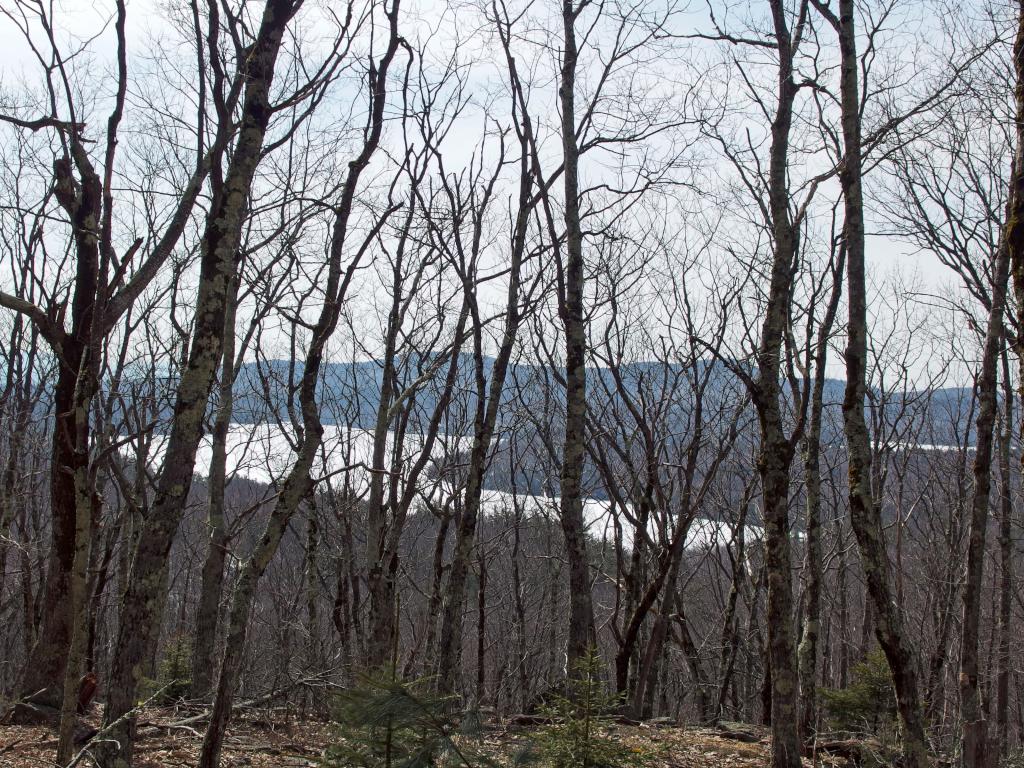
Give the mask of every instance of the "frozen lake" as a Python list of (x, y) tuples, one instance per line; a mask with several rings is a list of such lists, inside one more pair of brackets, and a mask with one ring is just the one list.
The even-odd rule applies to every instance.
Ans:
[[(282, 480), (294, 461), (294, 436), (274, 424), (234, 424), (230, 429), (227, 441), (227, 470), (229, 478), (235, 476), (270, 485)], [(334, 425), (326, 425), (320, 460), (314, 464), (313, 475), (315, 480), (340, 483), (344, 476), (358, 495), (367, 493), (373, 438), (371, 431)], [(557, 520), (559, 497), (524, 494), (489, 489), (484, 491), (482, 514), (494, 516), (515, 511), (526, 516), (542, 516)], [(688, 550), (727, 545), (734, 537), (733, 526), (721, 521), (698, 517), (691, 524), (686, 541)], [(597, 540), (612, 541), (616, 535), (612, 501), (588, 498), (584, 502), (584, 516), (590, 534)], [(208, 477), (212, 458), (212, 441), (208, 434), (202, 441), (197, 456), (195, 474)], [(471, 439), (438, 436), (434, 449), (436, 455), (468, 448)], [(423, 491), (437, 498), (453, 491), (424, 472), (419, 481)], [(405, 435), (406, 466), (415, 461), (422, 450), (422, 438), (418, 435)], [(166, 435), (153, 437), (150, 461), (152, 468), (159, 466), (166, 443)], [(626, 545), (633, 543), (632, 527), (623, 515), (621, 522)], [(748, 541), (762, 538), (762, 527), (748, 525), (745, 532)], [(395, 434), (389, 433), (389, 452)]]

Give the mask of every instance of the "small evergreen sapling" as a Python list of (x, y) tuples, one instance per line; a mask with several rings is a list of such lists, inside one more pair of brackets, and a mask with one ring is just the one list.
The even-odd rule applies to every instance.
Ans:
[(466, 746), (456, 743), (457, 723), (451, 713), (451, 698), (431, 696), (426, 680), (408, 682), (397, 679), (391, 671), (364, 676), (357, 686), (346, 691), (336, 699), (334, 715), (340, 727), (341, 742), (327, 750), (324, 764), (338, 768), (474, 768), (485, 764), (481, 758), (468, 753)]
[(602, 727), (619, 703), (618, 698), (608, 693), (601, 675), (603, 663), (595, 648), (577, 663), (567, 683), (565, 694), (556, 694), (540, 711), (552, 721), (552, 725), (542, 728), (535, 736), (535, 750), (543, 765), (553, 768), (624, 768), (641, 764), (644, 755), (608, 736)]
[(176, 704), (188, 698), (191, 687), (191, 663), (192, 651), (191, 640), (185, 634), (178, 634), (169, 639), (158, 667), (156, 680), (145, 679), (140, 690), (142, 700), (152, 698), (158, 706), (168, 706)]
[(864, 661), (854, 666), (851, 672), (851, 683), (844, 689), (822, 689), (821, 694), (833, 728), (845, 732), (886, 736), (893, 735), (897, 713), (894, 689), (887, 661), (881, 649), (875, 648), (866, 657)]

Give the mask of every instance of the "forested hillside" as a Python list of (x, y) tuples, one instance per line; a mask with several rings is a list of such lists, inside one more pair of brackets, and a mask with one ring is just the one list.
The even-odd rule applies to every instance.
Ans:
[(1021, 391), (1024, 319), (1024, 1), (768, 0), (686, 3), (675, 0), (102, 0), (7, 0), (0, 8), (0, 633), (0, 763), (123, 768), (168, 765), (464, 766), (540, 764), (550, 768), (727, 765), (1017, 766), (1024, 758)]

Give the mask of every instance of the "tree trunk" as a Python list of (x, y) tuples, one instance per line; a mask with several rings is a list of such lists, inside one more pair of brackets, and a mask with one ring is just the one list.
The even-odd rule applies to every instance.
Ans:
[(888, 559), (880, 509), (873, 496), (871, 481), (871, 453), (870, 438), (864, 414), (866, 390), (867, 342), (864, 220), (863, 215), (860, 108), (860, 100), (853, 0), (841, 0), (838, 17), (830, 18), (839, 37), (841, 57), (841, 101), (844, 155), (840, 170), (844, 201), (844, 235), (847, 252), (848, 299), (848, 339), (846, 353), (847, 382), (843, 404), (843, 418), (848, 447), (851, 522), (858, 542), (869, 595), (872, 601), (876, 636), (886, 655), (894, 680), (902, 729), (904, 761), (908, 768), (922, 768), (927, 764), (928, 756), (914, 657), (903, 631), (899, 610), (893, 601)]
[[(57, 380), (53, 396), (54, 422), (51, 447), (50, 474), (51, 541), (42, 604), (42, 626), (25, 669), (22, 692), (34, 700), (58, 706), (72, 632), (72, 619), (69, 599), (76, 546), (76, 474), (87, 469), (81, 462), (89, 459), (76, 450), (74, 416), (76, 387), (85, 348), (82, 340), (84, 329), (74, 329), (60, 349)], [(73, 319), (80, 301), (79, 293), (87, 290), (79, 285), (73, 305)]]
[[(1018, 10), (1018, 27), (1013, 48), (1014, 71), (1015, 75), (1014, 88), (1016, 128), (1015, 141), (1016, 152), (1012, 168), (1003, 241), (1009, 252), (1017, 310), (1017, 332), (1015, 349), (1022, 372), (1024, 369), (1024, 340), (1020, 331), (1024, 322), (1024, 3), (1020, 3)], [(1018, 696), (1018, 714), (1024, 713), (1020, 696)], [(1020, 392), (1024, 393), (1024, 383), (1022, 383)], [(1024, 419), (1020, 428), (1024, 432)], [(1012, 555), (1006, 562), (1012, 562)]]
[(577, 57), (575, 22), (584, 5), (575, 8), (573, 0), (562, 0), (563, 44), (559, 89), (564, 175), (565, 258), (559, 307), (565, 335), (565, 429), (560, 478), (560, 517), (565, 543), (569, 574), (569, 613), (566, 670), (570, 675), (596, 642), (583, 509), (582, 484), (585, 456), (587, 408), (586, 395), (586, 322), (584, 316), (584, 272), (583, 237), (580, 214), (579, 159), (575, 117), (575, 97)]
[(805, 745), (813, 741), (817, 722), (817, 705), (819, 642), (821, 615), (822, 554), (821, 547), (821, 473), (820, 463), (823, 403), (829, 340), (841, 297), (844, 251), (840, 249), (834, 271), (834, 284), (830, 301), (817, 335), (808, 429), (804, 441), (804, 460), (806, 523), (805, 530), (806, 540), (805, 581), (802, 606), (802, 630), (797, 652), (800, 698), (800, 736)]
[[(677, 594), (674, 605), (676, 606), (675, 617), (677, 621), (681, 646), (692, 681), (693, 691), (699, 722), (703, 725), (712, 721), (713, 717), (710, 707), (708, 677), (700, 657), (699, 651), (694, 641), (690, 626), (681, 604), (682, 595)], [(670, 583), (669, 587), (675, 594), (675, 590)], [(663, 662), (666, 657), (662, 656)]]
[(482, 551), (478, 557), (479, 569), (479, 576), (477, 602), (477, 621), (476, 654), (477, 670), (475, 692), (475, 704), (478, 708), (483, 705), (485, 692), (486, 672), (486, 637), (487, 563), (486, 556)]
[(241, 231), (247, 213), (248, 199), (271, 113), (270, 87), (285, 28), (302, 0), (267, 0), (257, 36), (245, 65), (247, 78), (237, 141), (222, 189), (212, 202), (202, 240), (200, 277), (191, 350), (178, 387), (172, 422), (154, 503), (136, 546), (133, 565), (123, 600), (104, 718), (110, 741), (99, 750), (99, 761), (103, 768), (128, 768), (131, 763), (135, 724), (129, 714), (135, 705), (143, 663), (162, 622), (166, 564), (172, 540), (184, 510), (194, 470), (205, 412), (221, 355), (230, 288), (236, 270)]
[[(382, 135), (388, 70), (399, 48), (398, 23), (399, 0), (393, 0), (386, 14), (389, 24), (388, 45), (369, 80), (370, 108), (364, 143), (358, 155), (350, 162), (334, 220), (328, 260), (328, 271), (323, 303), (306, 354), (299, 389), (299, 401), (302, 423), (302, 436), (295, 463), (289, 471), (260, 540), (250, 557), (244, 562), (233, 595), (226, 640), (212, 712), (204, 737), (197, 768), (217, 768), (232, 707), (246, 646), (249, 618), (259, 581), (276, 553), (290, 522), (302, 502), (310, 497), (313, 484), (311, 470), (322, 444), (324, 433), (316, 393), (326, 347), (335, 329), (349, 286), (366, 248), (359, 248), (346, 269), (341, 269), (349, 222), (360, 176), (378, 147)], [(383, 212), (369, 237), (375, 237), (397, 205)]]
[(195, 623), (195, 638), (192, 650), (191, 696), (196, 699), (203, 698), (210, 692), (215, 670), (216, 641), (229, 539), (225, 517), (227, 443), (233, 412), (233, 391), (235, 375), (235, 316), (238, 280), (234, 277), (228, 292), (232, 295), (226, 310), (218, 408), (212, 434), (211, 461), (207, 484), (208, 491), (207, 522), (209, 529), (208, 547), (201, 574), (200, 594)]
[(998, 620), (998, 648), (997, 652), (995, 733), (992, 766), (997, 765), (1000, 758), (1007, 756), (1009, 743), (1009, 702), (1010, 690), (1012, 627), (1012, 604), (1014, 581), (1014, 568), (1013, 521), (1011, 453), (1013, 430), (1013, 407), (1014, 395), (1010, 374), (1008, 356), (1004, 350), (1002, 357), (1004, 404), (1003, 428), (1000, 436), (999, 461), (1001, 483), (1000, 494), (1000, 526), (999, 530), (1000, 570)]
[[(780, 0), (772, 0), (771, 5), (778, 58), (779, 99), (772, 124), (768, 183), (769, 211), (774, 243), (768, 299), (756, 356), (757, 376), (751, 392), (760, 425), (761, 443), (757, 465), (762, 491), (762, 508), (765, 530), (765, 564), (767, 583), (767, 653), (770, 696), (764, 709), (770, 708), (772, 735), (771, 768), (800, 768), (800, 752), (797, 679), (793, 618), (792, 572), (789, 536), (789, 472), (795, 449), (785, 434), (780, 399), (781, 362), (788, 325), (794, 263), (798, 247), (798, 233), (791, 216), (788, 171), (789, 143), (796, 89), (793, 72), (794, 36), (788, 26), (787, 11)], [(802, 5), (797, 24), (804, 24), (806, 5)]]
[[(462, 615), (465, 598), (465, 584), (479, 516), (487, 463), (497, 421), (509, 365), (521, 321), (520, 304), (520, 275), (525, 252), (532, 176), (524, 172), (520, 179), (519, 206), (513, 238), (508, 290), (504, 315), (504, 326), (501, 341), (491, 369), (489, 387), (484, 378), (483, 329), (480, 319), (474, 311), (474, 365), (477, 404), (463, 510), (456, 527), (455, 543), (442, 616), (438, 652), (438, 690), (449, 695), (455, 690), (455, 671), (462, 643)], [(476, 296), (466, 296), (475, 308)], [(468, 286), (466, 290), (475, 291), (475, 286)]]
[(431, 674), (435, 671), (435, 658), (437, 642), (437, 625), (435, 619), (440, 613), (442, 608), (442, 593), (444, 582), (444, 552), (452, 517), (452, 513), (448, 510), (443, 510), (440, 515), (440, 521), (438, 531), (436, 536), (432, 561), (432, 576), (430, 596), (428, 601), (425, 619), (426, 627), (426, 637), (423, 666), (425, 676)]
[(967, 558), (967, 572), (963, 595), (963, 614), (959, 684), (963, 737), (961, 755), (963, 768), (984, 768), (987, 748), (987, 727), (978, 692), (979, 644), (985, 549), (991, 488), (993, 442), (998, 405), (998, 390), (997, 373), (1003, 334), (1003, 321), (1009, 266), (1009, 249), (1001, 244), (993, 268), (992, 301), (985, 335), (981, 368), (976, 387), (979, 404), (976, 426), (976, 444), (973, 470), (974, 492), (972, 500)]
[(725, 712), (725, 702), (733, 682), (736, 660), (739, 649), (739, 637), (736, 614), (741, 590), (747, 577), (745, 564), (746, 534), (746, 525), (753, 485), (748, 483), (742, 498), (734, 536), (735, 551), (730, 553), (732, 568), (732, 575), (724, 619), (723, 619), (720, 644), (721, 650), (719, 665), (719, 683), (715, 709), (715, 719), (723, 719)]

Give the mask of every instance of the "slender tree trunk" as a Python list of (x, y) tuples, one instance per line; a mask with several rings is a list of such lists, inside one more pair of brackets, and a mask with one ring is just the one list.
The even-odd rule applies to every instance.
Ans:
[(309, 513), (307, 521), (307, 529), (304, 572), (304, 585), (307, 627), (307, 643), (305, 663), (308, 669), (314, 670), (318, 668), (320, 652), (319, 639), (319, 618), (318, 599), (319, 591), (317, 562), (319, 553), (320, 535), (315, 492), (315, 488), (311, 485), (307, 498)]
[(1012, 604), (1014, 580), (1013, 507), (1012, 501), (1013, 483), (1011, 465), (1011, 452), (1013, 429), (1013, 408), (1014, 394), (1010, 376), (1008, 356), (1004, 350), (1002, 357), (1004, 411), (1002, 432), (1000, 436), (999, 461), (1001, 483), (1000, 494), (1000, 523), (999, 534), (1000, 566), (998, 621), (998, 648), (997, 652), (995, 734), (992, 767), (1008, 753), (1009, 735), (1009, 700), (1010, 690), (1012, 627)]
[(939, 603), (935, 612), (935, 648), (928, 661), (928, 673), (926, 690), (928, 703), (926, 715), (929, 719), (938, 716), (943, 702), (942, 692), (944, 671), (949, 653), (950, 637), (955, 621), (954, 603), (959, 585), (957, 574), (959, 566), (954, 557), (950, 557), (950, 564), (944, 575), (942, 588), (936, 599)]
[(789, 473), (795, 446), (785, 434), (780, 396), (781, 363), (788, 326), (794, 264), (798, 248), (798, 233), (791, 214), (788, 175), (789, 143), (796, 89), (793, 72), (794, 40), (798, 41), (806, 18), (806, 4), (801, 4), (795, 34), (789, 29), (788, 12), (781, 0), (772, 0), (771, 5), (778, 56), (779, 99), (772, 123), (768, 182), (769, 208), (774, 245), (768, 300), (756, 357), (757, 377), (751, 392), (760, 425), (761, 440), (758, 469), (762, 492), (762, 508), (765, 530), (765, 565), (767, 581), (767, 654), (770, 695), (764, 706), (769, 709), (772, 732), (771, 768), (800, 768), (800, 755), (797, 670), (793, 620), (792, 564), (789, 537)]
[(992, 300), (984, 342), (981, 369), (976, 386), (979, 405), (976, 426), (975, 462), (973, 467), (974, 491), (972, 500), (967, 558), (967, 574), (963, 594), (963, 614), (959, 684), (963, 737), (961, 755), (963, 768), (984, 768), (987, 748), (987, 726), (978, 691), (979, 643), (985, 550), (991, 490), (992, 459), (995, 424), (998, 408), (998, 364), (1003, 335), (1003, 320), (1009, 268), (1009, 249), (1002, 244), (998, 250), (993, 270)]
[(223, 592), (224, 570), (227, 557), (229, 539), (225, 516), (225, 496), (227, 476), (227, 441), (232, 420), (233, 408), (235, 337), (235, 316), (238, 280), (235, 276), (229, 289), (231, 296), (226, 311), (218, 407), (213, 428), (211, 461), (207, 484), (208, 491), (207, 520), (209, 540), (201, 574), (200, 594), (195, 623), (195, 638), (192, 649), (191, 696), (196, 699), (203, 698), (210, 692), (215, 670), (216, 640)]
[(35, 333), (26, 339), (25, 325), (17, 315), (14, 319), (10, 341), (12, 350), (28, 346), (25, 361), (15, 360), (7, 364), (5, 395), (0, 401), (2, 405), (10, 405), (10, 432), (3, 472), (0, 476), (0, 601), (2, 601), (6, 578), (7, 560), (10, 548), (10, 532), (17, 516), (16, 496), (20, 483), (20, 479), (25, 471), (23, 451), (24, 439), (28, 431), (36, 402), (31, 393), (37, 346)]
[(586, 4), (575, 6), (572, 0), (562, 0), (563, 46), (559, 85), (564, 176), (565, 259), (559, 308), (565, 335), (565, 429), (560, 479), (560, 518), (565, 542), (569, 573), (569, 611), (567, 653), (567, 670), (571, 675), (575, 666), (596, 642), (583, 509), (582, 484), (585, 456), (587, 408), (586, 395), (586, 322), (584, 316), (584, 272), (583, 237), (580, 212), (579, 153), (576, 131), (575, 101), (577, 50), (575, 23)]
[[(367, 506), (366, 567), (369, 606), (367, 652), (367, 664), (372, 669), (384, 669), (392, 658), (394, 604), (386, 580), (386, 515), (385, 484), (388, 432), (393, 418), (392, 407), (396, 398), (395, 363), (400, 301), (400, 270), (395, 268), (393, 294), (384, 347), (381, 386), (374, 429), (371, 462), (372, 471)], [(397, 440), (396, 450), (402, 448)]]
[(754, 489), (751, 484), (744, 491), (734, 536), (735, 544), (735, 551), (731, 553), (732, 575), (725, 613), (722, 626), (720, 646), (721, 650), (719, 665), (719, 683), (715, 709), (715, 719), (722, 719), (725, 713), (725, 702), (733, 682), (739, 646), (737, 619), (737, 608), (742, 587), (747, 577), (745, 561), (746, 535), (746, 524), (750, 501), (750, 495)]
[(435, 659), (437, 639), (437, 625), (434, 618), (440, 614), (442, 607), (442, 592), (444, 585), (444, 552), (452, 517), (450, 511), (443, 511), (435, 542), (432, 564), (432, 578), (430, 595), (427, 606), (427, 612), (425, 617), (426, 627), (426, 639), (423, 666), (425, 674), (431, 674), (435, 668)]
[(817, 701), (822, 569), (821, 532), (821, 435), (829, 340), (841, 297), (844, 252), (841, 248), (834, 273), (835, 279), (832, 295), (816, 339), (816, 347), (808, 429), (804, 441), (804, 459), (806, 524), (805, 529), (806, 541), (805, 580), (802, 608), (802, 631), (797, 653), (801, 708), (800, 715), (800, 731), (802, 742), (806, 745), (813, 741), (817, 720)]
[[(415, 497), (418, 478), (427, 464), (445, 412), (451, 401), (459, 370), (460, 351), (469, 315), (469, 305), (465, 300), (454, 327), (450, 356), (440, 355), (419, 377), (419, 383), (431, 378), (446, 358), (448, 368), (442, 391), (435, 404), (428, 424), (424, 430), (418, 457), (404, 477), (404, 487), (400, 492), (396, 485), (390, 489), (390, 501), (384, 505), (383, 478), (372, 479), (369, 502), (370, 525), (367, 540), (367, 552), (370, 612), (370, 635), (368, 651), (368, 663), (371, 668), (389, 667), (394, 661), (398, 638), (397, 613), (397, 581), (400, 539), (407, 515)], [(374, 438), (374, 465), (383, 467), (387, 430), (403, 400), (412, 394), (419, 384), (414, 382), (386, 408), (379, 408)], [(385, 363), (385, 373), (393, 372), (394, 347), (390, 347), (390, 357)], [(395, 433), (394, 441), (399, 451), (403, 440), (402, 429)], [(386, 506), (390, 508), (391, 521), (385, 520)], [(395, 332), (398, 326), (397, 314), (393, 314)], [(391, 476), (398, 476), (397, 467), (393, 466)], [(392, 462), (397, 462), (398, 452)]]
[[(682, 607), (676, 594), (685, 543), (693, 516), (692, 507), (692, 486), (696, 465), (697, 452), (695, 448), (701, 443), (699, 425), (689, 452), (685, 484), (679, 504), (678, 518), (673, 528), (668, 551), (659, 567), (659, 571), (654, 580), (650, 583), (635, 610), (623, 641), (623, 648), (629, 649), (626, 659), (633, 655), (631, 650), (639, 638), (639, 632), (644, 619), (661, 592), (660, 610), (641, 660), (631, 698), (633, 716), (639, 719), (645, 714), (643, 705), (649, 689), (653, 686), (669, 629), (669, 619), (674, 610), (681, 615)], [(699, 697), (702, 704), (700, 715), (703, 721), (707, 719), (704, 693)], [(696, 677), (700, 669), (692, 666), (691, 670)], [(696, 418), (699, 422), (701, 409), (698, 405)]]
[(344, 272), (341, 263), (359, 178), (379, 145), (382, 135), (388, 71), (400, 45), (398, 30), (399, 0), (393, 0), (386, 13), (389, 25), (388, 44), (369, 81), (370, 109), (364, 143), (358, 155), (350, 162), (335, 216), (329, 253), (325, 296), (307, 351), (299, 388), (299, 401), (302, 423), (302, 438), (295, 463), (288, 473), (259, 543), (243, 565), (233, 593), (225, 646), (210, 720), (203, 739), (198, 768), (217, 768), (232, 707), (245, 650), (250, 616), (259, 581), (276, 553), (290, 522), (302, 502), (310, 497), (312, 486), (311, 469), (321, 447), (324, 433), (316, 393), (326, 347), (335, 329), (348, 288), (367, 246), (397, 206), (385, 211)]
[(486, 556), (482, 551), (478, 557), (479, 569), (479, 576), (477, 602), (477, 621), (476, 654), (477, 670), (475, 692), (475, 702), (477, 707), (482, 706), (484, 701), (486, 674), (486, 648), (487, 586), (487, 561)]
[(87, 620), (88, 628), (84, 667), (86, 671), (95, 671), (97, 667), (96, 660), (96, 647), (97, 627), (103, 624), (102, 599), (111, 578), (111, 565), (113, 561), (116, 544), (120, 536), (120, 524), (109, 531), (106, 540), (103, 553), (94, 576), (90, 580), (90, 594)]
[(519, 699), (518, 703), (521, 710), (525, 710), (530, 696), (529, 676), (527, 666), (528, 662), (526, 612), (520, 566), (520, 552), (521, 540), (520, 531), (521, 519), (517, 511), (513, 531), (513, 547), (511, 555), (512, 569), (512, 580), (514, 592), (515, 622), (514, 642), (515, 646), (515, 662), (518, 674)]
[(692, 681), (695, 704), (700, 723), (705, 724), (710, 722), (713, 718), (710, 708), (708, 676), (700, 657), (699, 651), (694, 641), (689, 622), (685, 614), (681, 603), (682, 595), (677, 594), (675, 600), (675, 617), (677, 621), (681, 646)]
[(866, 389), (867, 339), (864, 220), (863, 215), (860, 108), (860, 98), (853, 0), (841, 0), (838, 18), (831, 16), (839, 38), (841, 57), (841, 102), (844, 151), (840, 180), (844, 195), (844, 235), (847, 255), (848, 299), (848, 339), (846, 353), (847, 382), (843, 404), (843, 417), (848, 449), (851, 521), (858, 542), (868, 590), (874, 610), (875, 634), (887, 657), (894, 680), (902, 730), (904, 760), (908, 768), (922, 768), (927, 764), (928, 754), (914, 656), (903, 631), (899, 609), (893, 601), (888, 559), (880, 509), (874, 499), (871, 483), (872, 458), (869, 434), (864, 414)]
[[(838, 688), (846, 688), (849, 682), (850, 652), (850, 639), (848, 634), (849, 620), (849, 591), (847, 581), (848, 567), (846, 548), (841, 548), (839, 563), (838, 583), (837, 587), (839, 594), (839, 621), (840, 635), (838, 639), (839, 645), (839, 655)], [(837, 523), (837, 531), (841, 544), (844, 539), (841, 523)]]
[[(455, 542), (442, 616), (438, 654), (438, 690), (449, 694), (455, 691), (455, 673), (462, 642), (462, 615), (465, 598), (465, 584), (477, 527), (487, 463), (498, 417), (511, 356), (521, 320), (520, 307), (520, 276), (525, 249), (529, 211), (528, 202), (533, 182), (524, 167), (521, 175), (519, 197), (520, 208), (513, 235), (509, 282), (504, 317), (504, 327), (498, 351), (491, 369), (489, 387), (484, 378), (483, 331), (479, 316), (474, 316), (474, 364), (477, 404), (463, 510), (456, 527)], [(476, 291), (475, 286), (467, 286), (467, 291)], [(467, 296), (474, 306), (476, 297)]]

